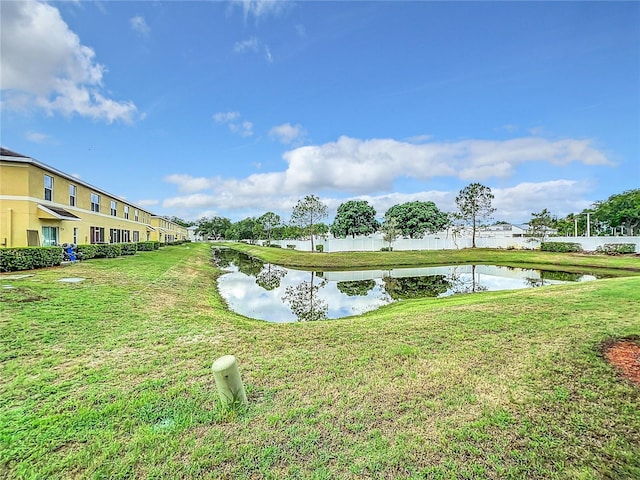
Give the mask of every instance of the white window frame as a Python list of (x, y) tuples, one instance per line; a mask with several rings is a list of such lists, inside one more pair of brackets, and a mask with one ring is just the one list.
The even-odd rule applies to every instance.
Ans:
[(75, 206), (76, 204), (77, 187), (73, 184), (69, 184), (69, 205), (71, 206)]
[(49, 201), (53, 201), (53, 189), (54, 179), (51, 175), (44, 174), (44, 200)]
[(100, 195), (92, 192), (91, 195), (91, 211), (94, 212), (99, 213), (100, 211)]

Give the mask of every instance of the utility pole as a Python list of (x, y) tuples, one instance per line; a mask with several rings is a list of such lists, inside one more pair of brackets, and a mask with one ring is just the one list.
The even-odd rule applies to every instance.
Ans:
[(590, 216), (591, 212), (586, 212), (587, 218), (587, 226), (586, 237), (590, 237)]

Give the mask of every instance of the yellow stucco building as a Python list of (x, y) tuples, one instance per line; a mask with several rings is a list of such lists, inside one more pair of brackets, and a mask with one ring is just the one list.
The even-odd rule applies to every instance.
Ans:
[(66, 243), (84, 244), (137, 242), (142, 241), (158, 241), (165, 243), (188, 239), (187, 228), (153, 214), (147, 210), (29, 157), (1, 148), (0, 153), (0, 247), (17, 247), (59, 245)]

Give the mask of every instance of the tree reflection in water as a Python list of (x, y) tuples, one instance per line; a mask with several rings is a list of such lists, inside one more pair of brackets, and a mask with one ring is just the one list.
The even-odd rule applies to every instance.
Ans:
[(258, 259), (237, 251), (227, 248), (213, 248), (213, 258), (216, 265), (220, 268), (228, 268), (234, 265), (237, 267), (240, 272), (248, 276), (256, 277), (264, 269), (264, 263)]
[(476, 265), (471, 265), (471, 272), (470, 276), (458, 272), (456, 267), (448, 277), (451, 284), (451, 289), (453, 294), (473, 293), (487, 291), (489, 288), (481, 284), (479, 279), (479, 275), (476, 275)]
[(324, 279), (318, 284), (314, 284), (314, 272), (310, 272), (311, 276), (310, 281), (304, 281), (295, 286), (287, 286), (281, 301), (288, 302), (292, 311), (299, 321), (315, 321), (327, 319), (328, 309), (328, 305), (326, 301), (320, 298), (318, 293), (320, 289), (325, 286), (326, 282)]
[(374, 280), (359, 280), (355, 281), (345, 281), (337, 282), (336, 286), (339, 291), (344, 294), (351, 297), (354, 296), (366, 296), (370, 290), (371, 290), (375, 287), (376, 283)]
[(284, 268), (275, 266), (276, 265), (267, 264), (267, 267), (262, 270), (256, 277), (256, 284), (257, 284), (266, 290), (269, 291), (279, 287), (283, 278), (287, 273)]
[(401, 277), (384, 276), (383, 280), (386, 291), (390, 297), (396, 300), (426, 297), (436, 297), (448, 291), (450, 284), (445, 275), (431, 275), (433, 276)]

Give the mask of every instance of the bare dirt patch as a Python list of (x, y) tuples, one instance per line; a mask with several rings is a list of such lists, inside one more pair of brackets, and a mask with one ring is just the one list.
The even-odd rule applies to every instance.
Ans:
[(640, 387), (640, 339), (634, 338), (622, 339), (611, 342), (604, 347), (603, 352), (605, 359), (618, 370), (625, 377)]

